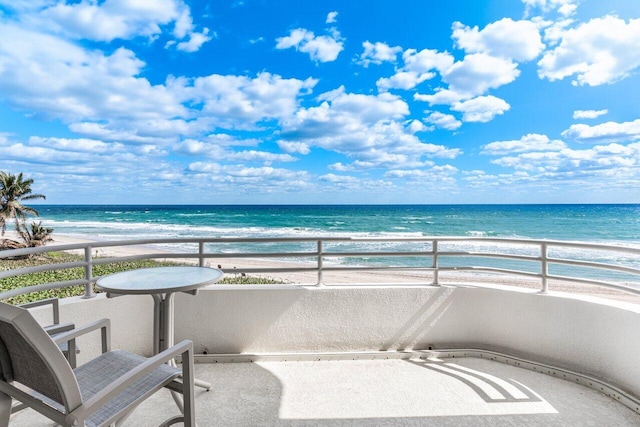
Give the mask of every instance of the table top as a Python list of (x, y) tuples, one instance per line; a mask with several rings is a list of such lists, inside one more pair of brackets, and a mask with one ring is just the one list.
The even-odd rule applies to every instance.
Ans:
[(199, 288), (219, 281), (224, 273), (220, 270), (206, 267), (184, 266), (172, 266), (168, 267), (158, 267), (137, 269), (116, 273), (99, 278), (96, 283), (99, 289), (116, 294), (161, 294), (175, 292), (185, 292), (195, 290)]

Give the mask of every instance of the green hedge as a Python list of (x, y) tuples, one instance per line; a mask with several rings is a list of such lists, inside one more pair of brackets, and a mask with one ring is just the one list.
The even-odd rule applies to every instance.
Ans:
[[(34, 273), (0, 279), (0, 292), (46, 283), (67, 281), (84, 278), (84, 269), (79, 267)], [(61, 252), (53, 252), (23, 259), (0, 260), (0, 270), (8, 270), (46, 264), (53, 264), (78, 261), (84, 260), (82, 256)], [(96, 277), (133, 269), (163, 266), (175, 266), (177, 263), (148, 260), (142, 260), (99, 265), (94, 265), (92, 275)], [(80, 295), (84, 295), (84, 286), (74, 286), (66, 288), (35, 292), (8, 299), (4, 301), (13, 304), (20, 304), (52, 297), (61, 298)], [(221, 284), (278, 284), (283, 282), (266, 278), (243, 276), (236, 274), (222, 278)]]

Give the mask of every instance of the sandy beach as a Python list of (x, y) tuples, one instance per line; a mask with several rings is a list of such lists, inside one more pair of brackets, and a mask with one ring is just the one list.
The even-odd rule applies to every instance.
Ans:
[[(263, 271), (259, 272), (249, 271), (257, 269), (264, 270), (270, 269), (315, 268), (315, 263), (293, 262), (269, 259), (225, 258), (211, 258), (206, 260), (205, 265), (216, 268), (222, 268), (226, 275), (243, 275), (271, 278), (289, 284), (314, 285), (318, 283), (318, 271)], [(324, 270), (322, 276), (322, 284), (327, 285), (373, 285), (392, 284), (405, 285), (416, 284), (423, 285), (433, 283), (433, 273), (429, 271), (411, 270), (396, 270), (388, 271), (364, 270), (336, 271)], [(442, 271), (439, 276), (440, 284), (490, 286), (511, 286), (530, 289), (534, 291), (542, 289), (538, 279), (471, 272)], [(640, 297), (629, 293), (601, 287), (550, 281), (549, 286), (550, 292), (569, 293), (635, 303), (640, 305)], [(101, 247), (92, 250), (93, 257), (125, 257), (146, 254), (156, 254), (155, 259), (162, 261), (174, 261), (178, 263), (196, 263), (197, 259), (173, 259), (161, 255), (170, 253), (152, 245), (135, 245), (133, 246)], [(53, 249), (57, 246), (73, 244), (98, 243), (93, 240), (54, 234), (54, 240), (46, 245)], [(11, 234), (7, 233), (4, 238), (15, 238)], [(76, 253), (83, 253), (79, 249)], [(325, 264), (327, 268), (333, 267)]]

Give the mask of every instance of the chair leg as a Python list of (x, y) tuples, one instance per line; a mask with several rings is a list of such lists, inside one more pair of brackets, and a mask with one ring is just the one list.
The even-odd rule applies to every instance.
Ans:
[(168, 427), (174, 425), (178, 423), (184, 423), (184, 416), (176, 416), (166, 420), (159, 426), (157, 427)]
[(0, 392), (0, 427), (8, 427), (9, 423), (9, 419), (11, 414), (12, 408), (12, 398), (4, 393)]
[(68, 342), (68, 360), (70, 365), (73, 370), (77, 367), (77, 361), (76, 356), (77, 352), (76, 341), (77, 340), (73, 339)]
[(184, 353), (182, 359), (183, 383), (183, 391), (184, 405), (183, 409), (184, 419), (184, 427), (192, 427), (196, 425), (195, 416), (195, 401), (194, 378), (194, 363), (192, 349), (191, 351)]

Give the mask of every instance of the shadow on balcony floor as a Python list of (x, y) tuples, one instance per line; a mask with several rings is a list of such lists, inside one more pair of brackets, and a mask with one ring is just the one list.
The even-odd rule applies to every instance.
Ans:
[[(599, 426), (603, 425), (640, 426), (640, 415), (599, 392), (571, 382), (497, 362), (474, 358), (457, 359), (438, 361), (408, 360), (362, 360), (346, 361), (227, 363), (196, 365), (196, 377), (212, 382), (213, 388), (209, 393), (196, 388), (198, 426), (484, 426)], [(139, 407), (127, 422), (127, 426), (154, 426), (177, 410), (168, 392), (162, 391)], [(51, 426), (49, 422), (32, 413), (24, 411), (12, 417), (11, 426)]]

